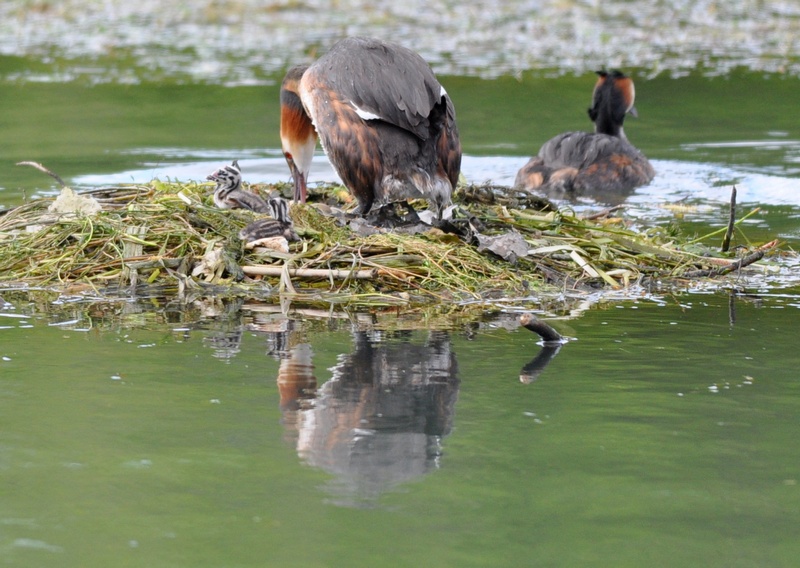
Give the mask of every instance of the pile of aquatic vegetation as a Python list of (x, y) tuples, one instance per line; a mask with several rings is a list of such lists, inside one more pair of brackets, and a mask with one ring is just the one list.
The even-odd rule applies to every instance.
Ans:
[[(397, 231), (355, 230), (330, 211), (348, 197), (342, 186), (328, 185), (312, 190), (313, 203), (291, 206), (291, 216), (301, 240), (285, 248), (247, 247), (238, 238), (239, 230), (262, 215), (242, 210), (220, 210), (212, 204), (212, 183), (151, 182), (145, 185), (123, 185), (74, 194), (66, 187), (58, 199), (38, 199), (0, 214), (0, 283), (88, 291), (101, 294), (139, 293), (151, 286), (182, 293), (191, 288), (256, 297), (270, 296), (315, 301), (373, 304), (476, 300), (507, 297), (529, 297), (545, 291), (611, 289), (691, 278), (713, 278), (758, 260), (775, 242), (744, 251), (739, 258), (710, 249), (697, 239), (683, 242), (664, 228), (635, 231), (611, 209), (581, 219), (570, 208), (557, 208), (545, 200), (517, 190), (489, 185), (460, 187), (454, 196), (461, 236), (434, 228), (411, 235)], [(263, 195), (290, 191), (288, 184), (249, 187)], [(66, 202), (69, 213), (59, 212), (59, 203)]]

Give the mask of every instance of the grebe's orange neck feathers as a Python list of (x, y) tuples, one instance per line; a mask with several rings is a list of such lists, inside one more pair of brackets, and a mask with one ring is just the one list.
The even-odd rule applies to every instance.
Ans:
[(281, 108), (280, 133), (283, 152), (292, 174), (294, 185), (294, 201), (306, 202), (307, 186), (307, 178), (313, 157), (317, 136), (311, 119), (306, 112), (298, 93), (299, 82), (308, 66), (295, 66), (288, 71), (282, 83), (280, 95)]
[(634, 106), (635, 91), (632, 79), (616, 69), (611, 71), (597, 71), (599, 78), (595, 85), (592, 98), (592, 105), (588, 110), (589, 117), (595, 124), (595, 132), (618, 137), (626, 139), (623, 129), (624, 118), (627, 113), (637, 116), (636, 110)]

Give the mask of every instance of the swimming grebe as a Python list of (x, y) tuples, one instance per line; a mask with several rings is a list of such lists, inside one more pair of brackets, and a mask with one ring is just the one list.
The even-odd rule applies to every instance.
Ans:
[(598, 197), (609, 194), (625, 195), (635, 188), (649, 183), (654, 177), (654, 169), (645, 156), (628, 141), (623, 130), (623, 122), (627, 113), (637, 116), (634, 104), (635, 93), (633, 81), (621, 72), (615, 70), (610, 72), (598, 71), (599, 78), (594, 88), (592, 105), (587, 111), (595, 126), (595, 132), (569, 132), (558, 135), (544, 144), (539, 151), (517, 174), (515, 185), (530, 190), (539, 190), (555, 196), (567, 196), (592, 195)]

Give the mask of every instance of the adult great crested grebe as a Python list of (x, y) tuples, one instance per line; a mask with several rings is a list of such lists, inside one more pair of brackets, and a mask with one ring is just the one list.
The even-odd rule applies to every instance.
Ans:
[(598, 71), (599, 78), (594, 88), (591, 107), (587, 111), (595, 126), (595, 132), (567, 132), (554, 137), (543, 145), (536, 156), (520, 169), (516, 177), (515, 185), (530, 190), (539, 190), (554, 196), (569, 197), (583, 195), (599, 197), (609, 194), (623, 195), (629, 193), (635, 188), (649, 183), (655, 175), (653, 167), (644, 155), (627, 141), (623, 128), (624, 116), (629, 113), (637, 117), (634, 105), (635, 92), (633, 81), (621, 72), (614, 70), (610, 72)]
[(460, 172), (461, 149), (452, 101), (427, 64), (418, 54), (397, 44), (369, 38), (353, 37), (339, 41), (324, 55), (308, 67), (294, 67), (287, 72), (281, 88), (281, 138), (283, 151), (293, 175), (295, 201), (306, 201), (306, 184), (317, 136), (330, 162), (358, 203), (357, 213), (364, 215), (376, 208), (413, 198), (425, 198), (439, 214), (449, 203)]

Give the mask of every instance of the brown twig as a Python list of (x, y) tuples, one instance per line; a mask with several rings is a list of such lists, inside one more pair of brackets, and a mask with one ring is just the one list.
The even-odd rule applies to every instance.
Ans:
[(530, 313), (524, 313), (519, 318), (520, 324), (527, 329), (541, 336), (545, 343), (560, 343), (564, 340), (556, 330), (546, 323), (539, 319), (534, 315)]
[(723, 240), (721, 248), (721, 252), (728, 252), (735, 225), (736, 198), (737, 194), (736, 186), (734, 185), (731, 192), (729, 222)]
[(683, 276), (689, 278), (714, 277), (721, 276), (741, 269), (762, 259), (766, 253), (780, 242), (776, 239), (760, 247), (750, 254), (742, 258), (723, 267), (691, 271), (684, 274)]
[(49, 175), (55, 179), (59, 183), (62, 188), (66, 187), (65, 182), (56, 174), (41, 164), (36, 162), (28, 161), (17, 162), (16, 165), (21, 166), (27, 165), (35, 168)]

